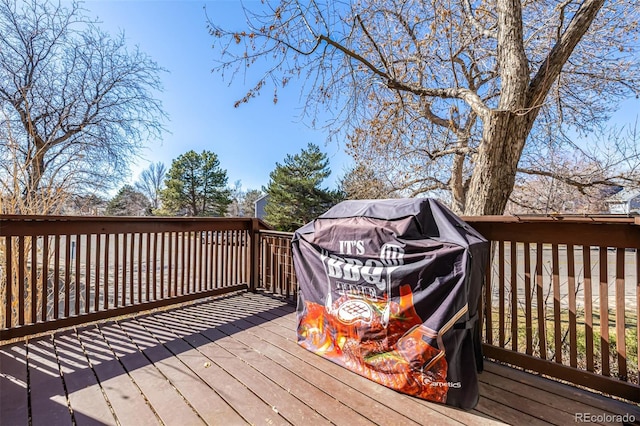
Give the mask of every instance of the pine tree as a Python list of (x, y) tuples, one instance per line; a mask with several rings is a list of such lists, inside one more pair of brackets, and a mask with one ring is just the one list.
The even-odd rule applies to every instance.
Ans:
[(119, 191), (117, 195), (109, 201), (105, 211), (107, 215), (116, 216), (145, 216), (151, 214), (151, 203), (145, 195), (135, 189), (130, 185), (124, 185)]
[(170, 169), (167, 173), (165, 183), (166, 187), (161, 194), (163, 209), (170, 214), (186, 214), (192, 216), (225, 216), (228, 206), (231, 202), (230, 192), (226, 186), (228, 179), (226, 170), (222, 169), (216, 154), (209, 151), (203, 151), (200, 155), (192, 150), (174, 159)]
[(340, 193), (321, 188), (321, 182), (330, 175), (329, 163), (326, 154), (322, 153), (317, 145), (309, 143), (306, 149), (295, 155), (287, 155), (283, 164), (276, 163), (276, 167), (270, 174), (270, 180), (268, 185), (264, 190), (269, 197), (265, 210), (267, 223), (281, 231), (293, 231), (308, 222), (314, 219), (340, 200)]

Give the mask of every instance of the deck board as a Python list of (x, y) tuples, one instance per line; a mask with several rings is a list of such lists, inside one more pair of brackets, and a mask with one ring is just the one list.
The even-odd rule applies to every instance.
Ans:
[(640, 420), (640, 409), (636, 406), (572, 387), (521, 371), (489, 362), (480, 378), (480, 401), (475, 409), (466, 411), (409, 397), (377, 384), (306, 351), (296, 344), (294, 308), (283, 302), (260, 294), (241, 293), (179, 308), (127, 319), (83, 327), (0, 347), (0, 423), (10, 425), (33, 424), (61, 425), (72, 424), (170, 425), (197, 424), (337, 425), (486, 424), (569, 424), (575, 422), (575, 413), (608, 414), (633, 414)]
[(26, 356), (26, 345), (21, 342), (0, 348), (0, 420), (9, 424), (22, 425), (28, 423), (28, 406), (27, 383)]
[(134, 423), (141, 426), (154, 425), (158, 423), (157, 417), (146, 401), (142, 393), (135, 383), (129, 376), (99, 331), (98, 327), (88, 327), (78, 330), (78, 338), (81, 343), (85, 353), (91, 364), (94, 373), (108, 401), (116, 419), (123, 425)]

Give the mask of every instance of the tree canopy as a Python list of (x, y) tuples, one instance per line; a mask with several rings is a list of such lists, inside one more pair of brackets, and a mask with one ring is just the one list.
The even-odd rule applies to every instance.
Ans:
[(358, 164), (349, 169), (345, 175), (339, 181), (340, 190), (343, 192), (346, 199), (377, 199), (394, 198), (396, 195), (393, 189), (383, 176), (378, 176), (374, 169), (364, 164)]
[(287, 154), (282, 164), (276, 162), (276, 167), (270, 174), (270, 180), (267, 187), (262, 189), (269, 196), (265, 209), (265, 221), (278, 230), (283, 231), (293, 231), (308, 222), (314, 219), (340, 200), (340, 193), (321, 187), (322, 183), (331, 173), (328, 160), (326, 154), (322, 153), (317, 145), (309, 143), (306, 149), (302, 149), (300, 153), (293, 155)]
[[(520, 172), (545, 175), (558, 173), (543, 160), (552, 152), (581, 150), (567, 134), (568, 129), (583, 135), (608, 118), (620, 100), (640, 93), (640, 66), (638, 46), (640, 12), (635, 0), (606, 1), (602, 0), (532, 1), (509, 0), (481, 1), (367, 0), (352, 2), (303, 2), (296, 0), (266, 1), (262, 9), (246, 10), (248, 27), (230, 30), (215, 22), (209, 22), (220, 64), (215, 70), (231, 78), (251, 66), (268, 64), (264, 75), (239, 102), (247, 102), (269, 84), (283, 88), (293, 77), (305, 79), (306, 112), (313, 115), (315, 110), (330, 111), (335, 120), (329, 124), (333, 132), (347, 132), (348, 148), (358, 164), (366, 164), (387, 176), (396, 189), (410, 195), (446, 190), (455, 211), (468, 214), (502, 214)], [(556, 176), (570, 182), (570, 176)], [(577, 186), (590, 183), (576, 180)], [(636, 179), (628, 174), (623, 179)]]
[(222, 169), (216, 154), (206, 150), (199, 154), (191, 150), (172, 161), (171, 167), (166, 175), (165, 184), (166, 188), (161, 192), (161, 199), (164, 211), (170, 214), (185, 214), (191, 216), (225, 216), (229, 205), (231, 203), (230, 192), (226, 187), (228, 179), (226, 170)]
[(124, 185), (114, 197), (108, 202), (105, 213), (108, 215), (117, 216), (145, 216), (151, 214), (151, 204), (149, 199), (142, 193), (130, 185)]
[(108, 189), (120, 182), (122, 175), (128, 173), (128, 165), (147, 139), (161, 135), (165, 115), (155, 93), (162, 89), (159, 76), (163, 69), (138, 49), (127, 49), (123, 33), (114, 37), (103, 32), (93, 20), (89, 20), (76, 2), (63, 3), (47, 0), (0, 0), (0, 123), (0, 178), (2, 192), (14, 194), (21, 199), (16, 205), (16, 213), (49, 213), (55, 210), (55, 195)]
[(161, 161), (156, 163), (151, 163), (148, 168), (143, 170), (140, 175), (138, 180), (135, 184), (135, 189), (147, 197), (151, 203), (152, 210), (158, 210), (160, 207), (160, 199), (161, 193), (164, 188), (164, 183), (166, 172), (166, 166)]

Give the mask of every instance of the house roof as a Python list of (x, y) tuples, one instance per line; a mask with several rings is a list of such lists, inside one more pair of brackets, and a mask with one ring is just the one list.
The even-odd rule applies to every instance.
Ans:
[(605, 199), (605, 202), (610, 203), (624, 203), (629, 201), (637, 197), (640, 197), (640, 189), (636, 188), (625, 188), (620, 191)]

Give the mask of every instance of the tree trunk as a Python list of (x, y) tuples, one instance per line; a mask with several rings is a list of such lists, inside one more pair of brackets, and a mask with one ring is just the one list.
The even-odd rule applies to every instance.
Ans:
[(33, 156), (27, 157), (25, 167), (28, 177), (28, 181), (23, 193), (23, 206), (28, 210), (20, 213), (22, 214), (47, 214), (50, 212), (42, 210), (38, 196), (42, 179), (45, 172), (45, 156), (48, 149), (48, 145), (36, 142), (34, 145), (34, 151)]
[(464, 215), (499, 215), (503, 213), (514, 185), (517, 165), (529, 131), (530, 124), (526, 116), (517, 115), (507, 111), (496, 111), (490, 111), (488, 119), (484, 122), (483, 139), (476, 157), (476, 162), (468, 191)]
[(450, 188), (452, 196), (451, 205), (453, 212), (459, 215), (463, 214), (465, 209), (466, 199), (464, 184), (464, 165), (465, 155), (460, 154), (456, 154), (453, 159), (453, 163), (451, 173)]

